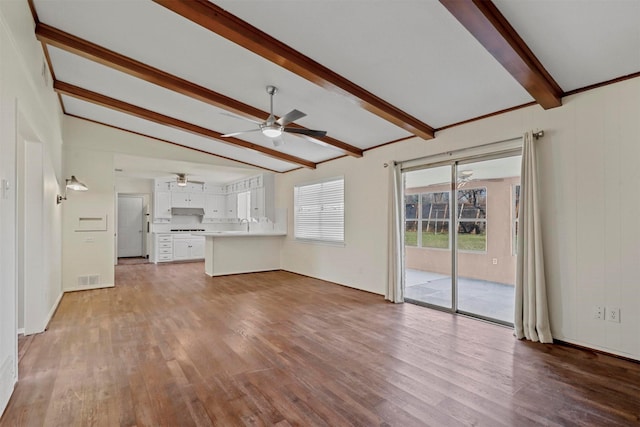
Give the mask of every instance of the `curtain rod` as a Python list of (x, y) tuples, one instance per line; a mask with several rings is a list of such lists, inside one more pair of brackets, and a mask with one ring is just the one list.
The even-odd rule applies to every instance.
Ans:
[[(523, 138), (521, 137), (516, 137), (475, 146), (449, 151), (439, 153), (414, 159), (410, 159), (402, 161), (392, 161), (393, 166), (397, 165), (398, 163), (402, 163), (410, 161), (418, 161), (425, 160), (431, 158), (435, 156), (439, 156), (445, 154), (452, 155), (457, 153), (466, 151), (470, 149), (480, 148), (513, 141)], [(544, 130), (539, 130), (531, 133), (536, 140), (544, 136)], [(389, 163), (384, 163), (384, 166), (386, 169), (389, 165)]]

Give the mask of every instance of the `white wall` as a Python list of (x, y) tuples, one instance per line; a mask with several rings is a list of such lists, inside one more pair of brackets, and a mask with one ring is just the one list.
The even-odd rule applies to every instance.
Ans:
[[(38, 238), (38, 244), (42, 251), (40, 280), (33, 283), (29, 291), (38, 296), (38, 301), (23, 300), (31, 309), (37, 327), (34, 331), (43, 331), (61, 296), (60, 257), (60, 209), (55, 202), (55, 195), (60, 192), (58, 184), (61, 173), (61, 122), (62, 114), (57, 97), (52, 89), (50, 76), (46, 74), (47, 80), (41, 75), (44, 58), (40, 44), (34, 37), (34, 25), (28, 5), (24, 2), (0, 2), (0, 20), (2, 29), (1, 58), (2, 68), (0, 83), (3, 100), (14, 99), (16, 104), (15, 137), (11, 142), (18, 155), (16, 160), (16, 189), (23, 189), (26, 167), (30, 160), (23, 155), (26, 141), (37, 145), (42, 152), (42, 160), (34, 174), (39, 176), (38, 181), (33, 184), (39, 188), (37, 200), (30, 195), (32, 202), (41, 207), (39, 217), (44, 231)], [(27, 214), (24, 210), (24, 193), (17, 195), (17, 221), (13, 226), (18, 230), (18, 222), (25, 220)], [(22, 246), (25, 235), (18, 232), (18, 241)], [(32, 226), (28, 221), (20, 223), (27, 228)]]
[[(65, 170), (67, 175), (74, 175), (90, 189), (86, 192), (67, 191), (67, 200), (63, 202), (62, 240), (63, 286), (66, 291), (114, 286), (114, 270), (113, 266), (115, 210), (113, 168), (113, 154), (109, 153), (70, 147), (65, 142)], [(87, 231), (80, 231), (80, 218), (106, 218), (106, 228), (101, 230)], [(99, 276), (98, 283), (88, 286), (80, 284), (80, 277)]]
[[(43, 319), (52, 313), (61, 294), (60, 285), (59, 254), (60, 250), (59, 217), (60, 213), (54, 204), (61, 173), (61, 112), (56, 94), (52, 91), (50, 75), (48, 81), (43, 80), (41, 73), (44, 58), (40, 44), (34, 37), (34, 24), (26, 1), (0, 1), (0, 120), (2, 131), (0, 142), (1, 154), (0, 176), (9, 181), (10, 189), (2, 200), (0, 236), (0, 251), (2, 262), (0, 289), (0, 310), (2, 314), (0, 336), (0, 369), (4, 369), (6, 361), (16, 356), (17, 325), (15, 321), (16, 312), (17, 266), (17, 240), (18, 216), (17, 199), (18, 179), (24, 176), (23, 164), (16, 164), (17, 145), (20, 141), (18, 128), (24, 129), (23, 124), (27, 124), (31, 131), (30, 140), (42, 144), (43, 148), (41, 203), (43, 207), (42, 216), (46, 229), (42, 239), (44, 250), (43, 279), (36, 289), (43, 297), (38, 313)], [(4, 408), (5, 380), (12, 378), (3, 371), (0, 375), (2, 384), (0, 388), (0, 413)], [(11, 369), (17, 369), (17, 360)]]
[[(64, 148), (65, 176), (74, 175), (89, 187), (89, 192), (69, 192), (68, 200), (64, 202), (63, 225), (63, 286), (66, 291), (78, 289), (78, 276), (100, 275), (100, 282), (97, 286), (82, 287), (83, 290), (95, 287), (108, 287), (114, 285), (115, 223), (115, 209), (116, 191), (130, 193), (150, 193), (150, 183), (131, 179), (116, 179), (114, 158), (118, 154), (123, 154), (236, 167), (248, 168), (246, 165), (185, 149), (177, 146), (69, 116), (64, 116)], [(107, 216), (107, 231), (83, 232), (76, 231), (79, 216)]]
[[(640, 260), (640, 228), (637, 224), (640, 200), (637, 196), (640, 173), (637, 163), (640, 158), (640, 77), (565, 98), (563, 107), (545, 111), (537, 105), (441, 131), (433, 142), (414, 139), (366, 152), (362, 159), (345, 158), (320, 165), (316, 171), (300, 170), (276, 176), (276, 205), (293, 211), (293, 188), (296, 184), (339, 175), (345, 175), (345, 247), (322, 246), (295, 242), (291, 232), (283, 246), (280, 263), (284, 269), (380, 294), (384, 293), (386, 274), (388, 171), (382, 164), (390, 160), (401, 161), (462, 148), (513, 138), (530, 129), (545, 129), (545, 137), (538, 142), (543, 210), (545, 254), (553, 334), (556, 338), (640, 360), (640, 285), (636, 268)], [(593, 305), (620, 307), (622, 323), (615, 323), (593, 319), (592, 310)], [(293, 231), (293, 214), (288, 228)]]

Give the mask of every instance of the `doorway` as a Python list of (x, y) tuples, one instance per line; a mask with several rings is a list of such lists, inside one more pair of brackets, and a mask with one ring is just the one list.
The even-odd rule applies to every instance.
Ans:
[(517, 215), (521, 157), (519, 151), (507, 154), (460, 160), (421, 167), (403, 172), (404, 181), (405, 301), (449, 311), (461, 313), (508, 325), (513, 324), (516, 263)]
[(144, 242), (145, 238), (145, 205), (143, 196), (133, 195), (118, 195), (117, 232), (117, 258), (135, 258), (146, 259)]

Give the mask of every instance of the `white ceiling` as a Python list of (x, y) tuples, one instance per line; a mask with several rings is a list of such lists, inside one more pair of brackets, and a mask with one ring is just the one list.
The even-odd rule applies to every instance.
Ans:
[(494, 2), (562, 88), (566, 92), (613, 79), (640, 71), (640, 0), (563, 0), (559, 1), (511, 0), (494, 0)]
[(198, 181), (223, 184), (239, 180), (257, 173), (256, 169), (246, 168), (242, 168), (189, 162), (166, 159), (161, 159), (120, 154), (117, 154), (114, 158), (115, 176), (122, 178), (130, 178), (149, 179), (166, 178), (169, 180), (176, 180), (176, 173), (182, 173), (187, 174), (188, 179)]
[[(237, 1), (225, 0), (212, 2), (224, 9), (435, 129), (530, 102), (534, 99), (437, 0), (321, 1), (252, 0)], [(76, 2), (65, 0), (34, 0), (35, 10), (41, 22), (264, 111), (269, 111), (269, 98), (264, 87), (275, 84), (279, 89), (273, 110), (278, 117), (295, 108), (308, 114), (295, 123), (311, 129), (327, 130), (329, 136), (364, 150), (413, 135), (409, 132), (369, 112), (350, 99), (319, 86), (231, 42), (149, 0), (99, 0)], [(618, 0), (584, 0), (530, 1), (493, 0), (499, 9), (565, 92), (613, 79), (640, 71), (640, 1)], [(223, 110), (57, 48), (47, 46), (55, 79), (224, 134), (256, 127), (252, 123), (222, 114)], [(65, 113), (215, 154), (281, 173), (300, 167), (296, 163), (267, 156), (262, 153), (145, 120), (66, 96), (61, 96)], [(238, 136), (248, 142), (317, 163), (345, 155), (344, 151), (287, 133), (284, 146), (276, 147), (260, 133)]]

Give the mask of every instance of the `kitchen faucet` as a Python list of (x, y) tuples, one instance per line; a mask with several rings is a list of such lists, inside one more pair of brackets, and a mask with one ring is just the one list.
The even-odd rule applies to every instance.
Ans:
[(241, 223), (246, 222), (247, 226), (246, 228), (246, 232), (249, 233), (250, 223), (249, 219), (245, 218), (243, 218), (240, 220), (240, 224), (243, 224)]

